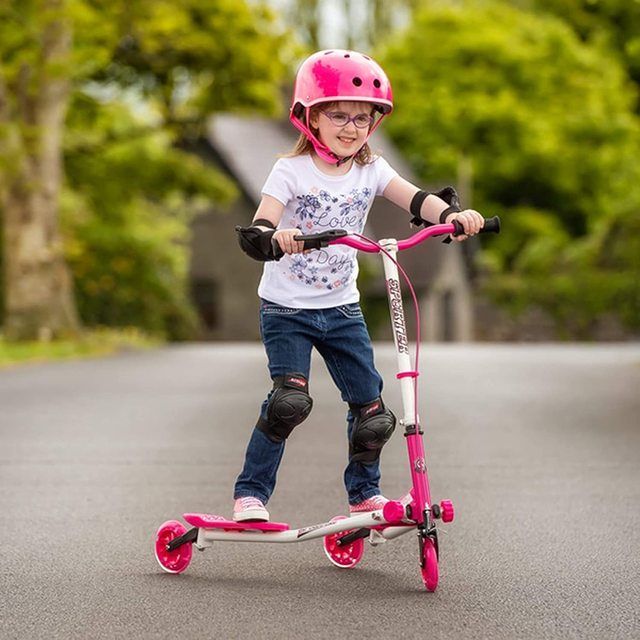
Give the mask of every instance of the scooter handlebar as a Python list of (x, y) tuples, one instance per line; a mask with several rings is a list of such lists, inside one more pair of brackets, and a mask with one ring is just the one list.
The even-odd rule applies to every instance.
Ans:
[[(500, 233), (500, 218), (497, 216), (493, 216), (493, 217), (485, 219), (483, 228), (478, 232), (482, 234), (487, 233)], [(462, 224), (457, 221), (458, 220), (453, 220), (452, 224), (456, 228), (452, 235), (455, 236), (464, 235), (464, 230)]]
[[(380, 249), (376, 243), (366, 241), (354, 236), (350, 236), (348, 230), (336, 229), (319, 233), (295, 236), (295, 241), (304, 241), (304, 250), (318, 249), (335, 244), (346, 245), (361, 251), (372, 253), (378, 253)], [(398, 241), (398, 250), (404, 250), (415, 246), (430, 237), (450, 234), (456, 236), (465, 234), (461, 224), (455, 220), (451, 223), (432, 225), (422, 229), (405, 240)], [(498, 215), (484, 220), (485, 224), (479, 233), (500, 233), (500, 219)], [(281, 258), (284, 254), (276, 240), (273, 243), (274, 254), (276, 259)]]

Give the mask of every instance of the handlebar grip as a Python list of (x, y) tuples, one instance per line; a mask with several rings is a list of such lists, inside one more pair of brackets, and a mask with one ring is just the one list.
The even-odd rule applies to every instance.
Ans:
[(318, 249), (329, 245), (330, 242), (335, 239), (347, 236), (348, 232), (342, 229), (335, 229), (314, 234), (302, 235), (293, 237), (295, 240), (304, 242), (304, 249)]
[(493, 217), (485, 219), (485, 223), (483, 228), (481, 229), (480, 233), (494, 233), (499, 234), (501, 230), (501, 222), (499, 216), (493, 216)]
[[(499, 216), (495, 216), (485, 219), (484, 227), (480, 230), (479, 234), (490, 233), (500, 233), (500, 220)], [(452, 223), (456, 229), (452, 235), (455, 236), (464, 235), (464, 229), (461, 223), (460, 224), (457, 220), (453, 220)]]
[[(312, 234), (295, 236), (294, 240), (304, 242), (304, 250), (319, 249), (328, 246), (331, 240), (347, 236), (348, 232), (346, 230), (338, 229)], [(277, 241), (278, 240), (272, 240), (273, 253), (276, 260), (279, 260), (284, 254)]]

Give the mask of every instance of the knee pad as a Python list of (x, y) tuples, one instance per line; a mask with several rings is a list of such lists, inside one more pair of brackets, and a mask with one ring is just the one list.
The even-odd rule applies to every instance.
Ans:
[(372, 402), (365, 405), (358, 405), (350, 404), (350, 408), (354, 417), (354, 421), (350, 441), (350, 459), (364, 463), (373, 463), (379, 459), (382, 448), (390, 438), (395, 429), (396, 419), (393, 413), (386, 408), (381, 398), (378, 398)]
[(281, 376), (275, 378), (272, 392), (267, 405), (266, 418), (261, 417), (258, 422), (257, 428), (264, 432), (271, 441), (280, 443), (287, 439), (295, 427), (304, 421), (311, 411), (313, 402), (308, 393), (308, 381), (303, 375), (294, 373)]

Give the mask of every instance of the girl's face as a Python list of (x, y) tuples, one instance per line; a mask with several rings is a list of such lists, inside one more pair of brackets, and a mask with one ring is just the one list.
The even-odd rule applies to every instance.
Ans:
[(373, 106), (365, 102), (348, 102), (343, 101), (321, 106), (319, 110), (314, 110), (310, 116), (310, 125), (318, 130), (318, 138), (332, 150), (337, 156), (342, 157), (353, 155), (363, 146), (373, 122)]

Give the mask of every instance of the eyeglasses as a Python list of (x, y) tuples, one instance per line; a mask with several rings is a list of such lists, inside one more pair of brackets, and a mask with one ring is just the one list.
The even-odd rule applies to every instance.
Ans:
[(363, 113), (358, 114), (355, 116), (351, 117), (346, 113), (337, 111), (335, 112), (331, 112), (321, 111), (321, 113), (328, 117), (335, 126), (341, 127), (345, 127), (352, 121), (356, 127), (362, 129), (366, 128), (372, 125), (374, 121), (374, 116)]

